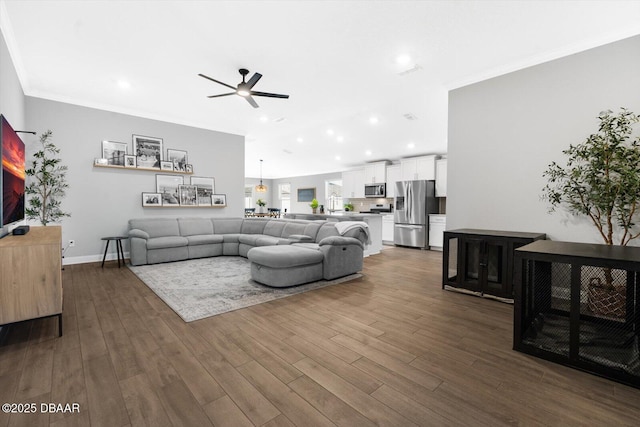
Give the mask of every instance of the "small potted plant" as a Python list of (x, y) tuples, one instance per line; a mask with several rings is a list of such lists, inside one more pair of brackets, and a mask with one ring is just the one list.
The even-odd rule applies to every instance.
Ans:
[(347, 203), (346, 202), (343, 206), (345, 212), (354, 211), (354, 207), (353, 204)]
[(315, 214), (317, 213), (317, 209), (319, 205), (319, 204), (318, 200), (314, 198), (311, 202), (310, 205), (310, 206), (312, 209), (312, 213)]
[(264, 205), (265, 207), (267, 203), (263, 200), (260, 198), (258, 199), (257, 199), (256, 203), (258, 206), (258, 213), (264, 213)]

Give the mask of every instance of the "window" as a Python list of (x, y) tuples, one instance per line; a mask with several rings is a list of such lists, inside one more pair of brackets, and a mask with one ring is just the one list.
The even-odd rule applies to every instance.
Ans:
[(245, 199), (245, 208), (253, 208), (253, 195), (252, 190), (253, 192), (253, 186), (245, 186), (244, 192), (245, 194), (244, 201)]
[(278, 197), (280, 201), (280, 207), (283, 212), (290, 212), (290, 199), (291, 187), (290, 183), (283, 183), (278, 185)]
[(342, 186), (342, 179), (336, 179), (334, 180), (329, 180), (325, 181), (325, 193), (326, 197), (325, 204), (325, 208), (330, 212), (343, 209)]

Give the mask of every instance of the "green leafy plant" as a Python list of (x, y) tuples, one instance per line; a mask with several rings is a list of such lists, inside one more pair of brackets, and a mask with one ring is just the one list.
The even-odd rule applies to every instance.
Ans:
[(623, 108), (616, 114), (609, 110), (600, 113), (598, 117), (600, 121), (598, 132), (591, 135), (583, 143), (572, 145), (562, 152), (568, 157), (565, 167), (553, 161), (543, 175), (549, 181), (543, 190), (543, 198), (549, 202), (551, 213), (559, 207), (565, 207), (571, 215), (588, 217), (596, 228), (607, 245), (614, 245), (615, 236), (619, 236), (618, 244), (624, 246), (634, 239), (640, 236), (640, 231), (635, 230), (635, 221), (640, 205), (640, 137), (633, 137), (634, 125), (640, 121), (640, 116)]
[(310, 207), (313, 209), (317, 209), (319, 205), (319, 204), (318, 200), (314, 198), (314, 200), (313, 198), (310, 204)]
[(345, 203), (343, 206), (345, 211), (354, 211), (354, 207), (353, 204), (349, 203)]
[(67, 166), (61, 164), (61, 159), (56, 156), (61, 152), (52, 141), (52, 131), (48, 130), (40, 136), (41, 149), (34, 154), (31, 167), (25, 170), (25, 174), (31, 179), (24, 192), (29, 196), (28, 206), (25, 210), (28, 219), (37, 219), (44, 226), (50, 223), (54, 223), (65, 217), (70, 217), (69, 213), (62, 211), (61, 203), (66, 193), (68, 186), (66, 179)]
[(261, 207), (267, 206), (265, 205), (267, 204), (264, 200), (263, 201), (260, 197), (258, 200), (257, 198), (256, 204)]

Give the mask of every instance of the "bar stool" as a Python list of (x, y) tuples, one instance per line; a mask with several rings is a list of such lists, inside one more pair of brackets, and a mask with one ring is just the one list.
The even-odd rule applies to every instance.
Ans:
[(122, 239), (127, 239), (127, 236), (114, 236), (110, 237), (104, 237), (100, 240), (107, 241), (104, 254), (102, 262), (102, 267), (103, 269), (110, 241), (114, 240), (116, 244), (117, 257), (118, 263), (118, 268), (120, 268), (120, 260), (122, 259), (123, 266), (125, 263), (124, 254), (122, 246)]

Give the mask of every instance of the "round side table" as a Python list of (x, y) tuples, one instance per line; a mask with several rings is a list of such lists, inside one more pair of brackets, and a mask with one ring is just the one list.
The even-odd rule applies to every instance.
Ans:
[(102, 268), (104, 268), (104, 265), (107, 254), (110, 241), (115, 241), (116, 247), (118, 264), (118, 268), (120, 268), (120, 260), (122, 259), (123, 266), (125, 263), (124, 254), (122, 246), (122, 239), (127, 239), (127, 236), (114, 236), (110, 237), (104, 237), (100, 240), (107, 241), (104, 254), (102, 262)]

